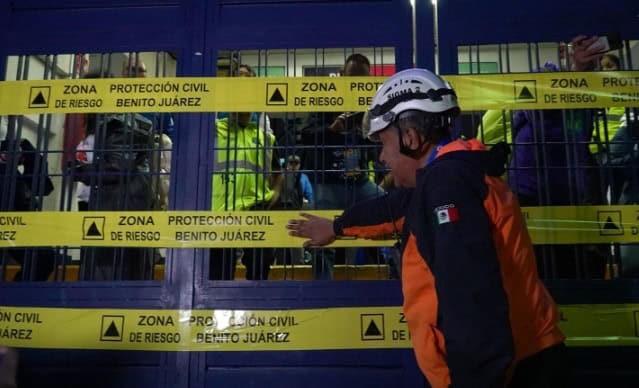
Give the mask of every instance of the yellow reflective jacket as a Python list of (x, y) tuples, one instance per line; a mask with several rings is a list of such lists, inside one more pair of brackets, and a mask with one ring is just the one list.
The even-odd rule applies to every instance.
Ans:
[[(622, 119), (626, 112), (626, 108), (622, 107), (611, 107), (606, 110), (606, 119), (600, 118), (598, 121), (598, 125), (593, 132), (593, 142), (589, 147), (591, 153), (595, 154), (599, 152), (599, 145), (605, 147), (613, 138), (620, 128)], [(603, 129), (605, 128), (604, 124), (607, 124), (607, 129)], [(606, 133), (607, 135), (608, 142), (606, 142)]]
[(215, 158), (213, 167), (212, 190), (212, 210), (216, 211), (233, 210), (246, 210), (259, 203), (269, 202), (273, 196), (273, 192), (269, 186), (268, 178), (271, 174), (271, 168), (275, 138), (272, 134), (265, 134), (253, 121), (243, 128), (234, 123), (229, 124), (228, 118), (216, 120)]
[(511, 116), (510, 111), (494, 110), (489, 110), (482, 116), (482, 123), (479, 127), (477, 136), (485, 145), (492, 145), (501, 141), (505, 141), (510, 144), (512, 143)]

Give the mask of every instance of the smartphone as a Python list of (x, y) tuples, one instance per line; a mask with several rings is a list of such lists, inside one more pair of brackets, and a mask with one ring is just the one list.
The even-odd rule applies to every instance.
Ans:
[(589, 46), (589, 48), (594, 48), (600, 53), (606, 53), (610, 51), (622, 49), (622, 41), (619, 33), (611, 33), (604, 36), (599, 37), (594, 43)]

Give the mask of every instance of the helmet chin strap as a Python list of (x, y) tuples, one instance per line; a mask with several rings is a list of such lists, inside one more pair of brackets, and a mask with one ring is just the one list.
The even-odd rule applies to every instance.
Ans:
[[(413, 159), (418, 160), (423, 156), (428, 153), (428, 151), (432, 148), (432, 144), (421, 139), (421, 136), (419, 140), (420, 143), (416, 149), (410, 149), (403, 141), (402, 132), (400, 128), (397, 128), (399, 142), (400, 148), (400, 153)], [(425, 152), (424, 149), (425, 145), (426, 147)]]
[(413, 159), (418, 160), (425, 155), (430, 154), (424, 164), (424, 167), (428, 165), (436, 159), (440, 149), (452, 141), (451, 137), (446, 137), (440, 140), (438, 144), (433, 143), (425, 141), (420, 138), (420, 143), (416, 150), (411, 149), (403, 143), (403, 139), (401, 135), (401, 129), (397, 128), (398, 132), (400, 148), (400, 153)]

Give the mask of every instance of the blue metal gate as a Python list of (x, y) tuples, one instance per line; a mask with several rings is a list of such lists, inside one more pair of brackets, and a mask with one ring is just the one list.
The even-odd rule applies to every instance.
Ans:
[[(46, 0), (0, 1), (0, 74), (6, 74), (8, 56), (68, 53), (171, 52), (177, 57), (177, 76), (214, 76), (220, 52), (227, 50), (293, 50), (315, 48), (392, 47), (397, 70), (411, 67), (413, 60), (412, 19), (410, 1), (396, 0), (346, 1), (194, 0), (66, 0), (54, 4)], [(410, 350), (382, 350), (250, 352), (143, 352), (127, 351), (21, 350), (20, 386), (173, 387), (263, 386), (352, 387), (422, 386), (425, 382)], [(401, 305), (400, 284), (390, 281), (303, 282), (293, 281), (246, 283), (208, 280), (208, 251), (201, 249), (171, 249), (167, 254), (163, 281), (16, 283), (0, 282), (0, 304), (20, 306), (149, 309), (281, 309)], [(601, 1), (558, 3), (548, 1), (514, 5), (505, 1), (441, 1), (439, 5), (439, 58), (441, 74), (458, 73), (458, 47), (464, 45), (499, 44), (563, 40), (579, 33), (622, 32), (626, 37), (639, 37), (638, 5), (629, 0), (613, 6)], [(208, 114), (180, 114), (175, 117), (177, 129), (173, 147), (170, 206), (174, 210), (210, 210), (214, 115)], [(548, 284), (560, 303), (637, 303), (637, 281), (624, 279), (612, 281), (553, 281)], [(618, 372), (619, 382), (637, 378), (631, 363), (637, 356), (634, 347), (576, 350), (574, 359), (586, 366), (578, 370), (582, 382), (594, 376), (603, 380), (611, 371)], [(428, 1), (416, 1), (417, 28), (416, 65), (434, 67), (432, 7)], [(583, 20), (592, 20), (594, 14), (600, 16), (595, 30), (583, 31)]]
[[(397, 68), (407, 68), (412, 63), (411, 10), (408, 1), (335, 2), (287, 1), (117, 1), (73, 0), (54, 4), (40, 0), (14, 2), (9, 0), (0, 2), (0, 73), (5, 74), (8, 56), (68, 53), (169, 52), (178, 56), (177, 76), (214, 76), (219, 50), (294, 49), (320, 47), (343, 48), (377, 45), (394, 48)], [(123, 387), (252, 386), (412, 386), (424, 384), (410, 350), (253, 352), (139, 352), (129, 351), (21, 350), (20, 386), (119, 386)], [(249, 283), (208, 281), (207, 250), (175, 249), (167, 253), (163, 281), (19, 283), (0, 282), (0, 304), (21, 306), (150, 309), (276, 309), (392, 305), (401, 304), (401, 294), (398, 282), (304, 282), (292, 281)], [(172, 209), (195, 210), (210, 209), (210, 184), (213, 114), (179, 114), (174, 142), (170, 204)], [(371, 30), (371, 25), (386, 26)]]

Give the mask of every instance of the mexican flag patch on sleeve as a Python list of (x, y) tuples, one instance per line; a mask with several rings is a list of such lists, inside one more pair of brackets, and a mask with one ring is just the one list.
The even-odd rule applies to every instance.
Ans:
[(453, 223), (459, 221), (459, 212), (457, 208), (456, 208), (454, 204), (448, 204), (446, 205), (437, 207), (434, 212), (436, 217), (437, 222), (439, 225), (449, 223)]

